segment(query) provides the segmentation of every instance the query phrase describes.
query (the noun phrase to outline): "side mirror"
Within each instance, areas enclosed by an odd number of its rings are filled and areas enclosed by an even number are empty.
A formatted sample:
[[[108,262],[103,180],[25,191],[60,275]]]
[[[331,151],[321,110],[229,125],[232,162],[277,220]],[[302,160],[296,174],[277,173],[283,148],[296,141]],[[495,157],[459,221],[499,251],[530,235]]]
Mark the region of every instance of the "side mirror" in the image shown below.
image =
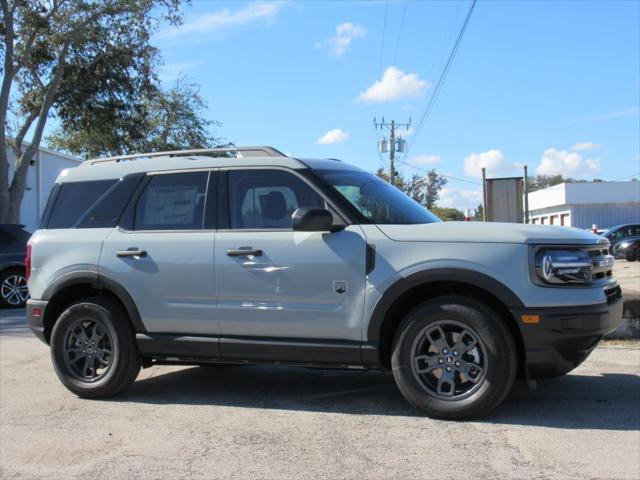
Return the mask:
[[[296,209],[292,215],[292,225],[294,231],[319,232],[324,232],[329,231],[331,232],[339,230],[343,228],[342,226],[333,226],[333,215],[327,209],[308,207],[303,207]]]

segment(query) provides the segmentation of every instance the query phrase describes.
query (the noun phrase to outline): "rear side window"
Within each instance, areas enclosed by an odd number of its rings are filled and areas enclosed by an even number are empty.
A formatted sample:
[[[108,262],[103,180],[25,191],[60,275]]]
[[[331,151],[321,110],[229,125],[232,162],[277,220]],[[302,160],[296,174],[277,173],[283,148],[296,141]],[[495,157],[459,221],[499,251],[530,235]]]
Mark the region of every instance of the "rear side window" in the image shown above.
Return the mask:
[[[187,173],[152,175],[145,187],[136,206],[134,225],[134,230],[185,230],[202,229],[208,176],[208,172],[192,172]]]
[[[134,174],[128,176],[121,180],[104,194],[88,211],[87,213],[77,226],[77,228],[106,228],[115,227],[120,216],[134,193],[140,182],[144,178],[144,174]]]
[[[109,188],[116,183],[116,180],[102,180],[98,181],[74,182],[61,184],[46,228],[52,229],[73,228],[84,215]]]

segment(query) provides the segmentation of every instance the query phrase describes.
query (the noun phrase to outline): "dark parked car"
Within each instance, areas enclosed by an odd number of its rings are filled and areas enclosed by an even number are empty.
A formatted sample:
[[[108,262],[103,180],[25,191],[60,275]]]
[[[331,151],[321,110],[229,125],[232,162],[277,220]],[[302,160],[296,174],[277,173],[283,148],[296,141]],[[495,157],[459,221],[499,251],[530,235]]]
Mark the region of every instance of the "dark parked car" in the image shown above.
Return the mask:
[[[633,261],[640,260],[640,238],[634,238],[621,241],[617,243],[612,246],[612,254],[617,258],[623,258],[629,261]]]
[[[601,235],[608,239],[610,243],[610,248],[612,254],[613,252],[613,247],[617,244],[624,240],[631,239],[640,239],[640,224],[623,224],[610,228]]]
[[[20,307],[24,306],[29,296],[25,275],[25,262],[26,246],[31,234],[23,229],[24,225],[8,224],[0,224],[0,307]]]

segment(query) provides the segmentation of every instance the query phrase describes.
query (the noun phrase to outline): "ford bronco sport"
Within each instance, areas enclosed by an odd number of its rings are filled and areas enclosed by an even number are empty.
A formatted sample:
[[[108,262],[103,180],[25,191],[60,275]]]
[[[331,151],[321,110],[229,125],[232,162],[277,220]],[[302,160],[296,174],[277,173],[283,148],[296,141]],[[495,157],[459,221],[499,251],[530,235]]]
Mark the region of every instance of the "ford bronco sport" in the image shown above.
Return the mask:
[[[87,161],[60,174],[38,229],[29,241],[26,263],[30,295],[26,312],[32,331],[51,347],[52,362],[62,383],[79,397],[100,398],[115,396],[131,385],[142,367],[164,364],[247,363],[391,370],[401,392],[411,404],[438,418],[469,418],[487,413],[505,398],[518,374],[530,380],[563,375],[583,362],[603,336],[621,322],[622,290],[612,277],[613,258],[608,254],[608,241],[589,232],[557,226],[444,222],[378,177],[337,160],[292,159],[269,147],[242,148],[148,154]]]

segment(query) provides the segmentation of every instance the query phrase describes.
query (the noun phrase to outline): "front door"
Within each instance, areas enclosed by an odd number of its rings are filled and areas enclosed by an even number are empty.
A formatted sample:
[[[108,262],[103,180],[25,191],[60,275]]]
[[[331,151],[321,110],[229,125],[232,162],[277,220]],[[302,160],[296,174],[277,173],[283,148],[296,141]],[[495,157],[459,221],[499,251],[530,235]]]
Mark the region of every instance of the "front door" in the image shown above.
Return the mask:
[[[198,172],[151,174],[145,181],[143,190],[134,206],[134,217],[131,230],[115,229],[105,239],[100,260],[100,272],[124,287],[134,301],[148,333],[166,333],[219,335],[220,331],[216,316],[216,302],[214,272],[214,231],[204,229],[205,201],[210,172]]]
[[[304,206],[326,208],[328,204],[316,190],[295,172],[276,169],[239,169],[229,171],[226,188],[228,203],[228,228],[217,230],[215,253],[219,318],[223,337],[239,339],[246,338],[284,340],[331,340],[360,341],[364,299],[366,242],[359,226],[349,226],[340,232],[293,232],[291,216],[296,208]],[[225,357],[225,346],[221,344],[222,351]]]

